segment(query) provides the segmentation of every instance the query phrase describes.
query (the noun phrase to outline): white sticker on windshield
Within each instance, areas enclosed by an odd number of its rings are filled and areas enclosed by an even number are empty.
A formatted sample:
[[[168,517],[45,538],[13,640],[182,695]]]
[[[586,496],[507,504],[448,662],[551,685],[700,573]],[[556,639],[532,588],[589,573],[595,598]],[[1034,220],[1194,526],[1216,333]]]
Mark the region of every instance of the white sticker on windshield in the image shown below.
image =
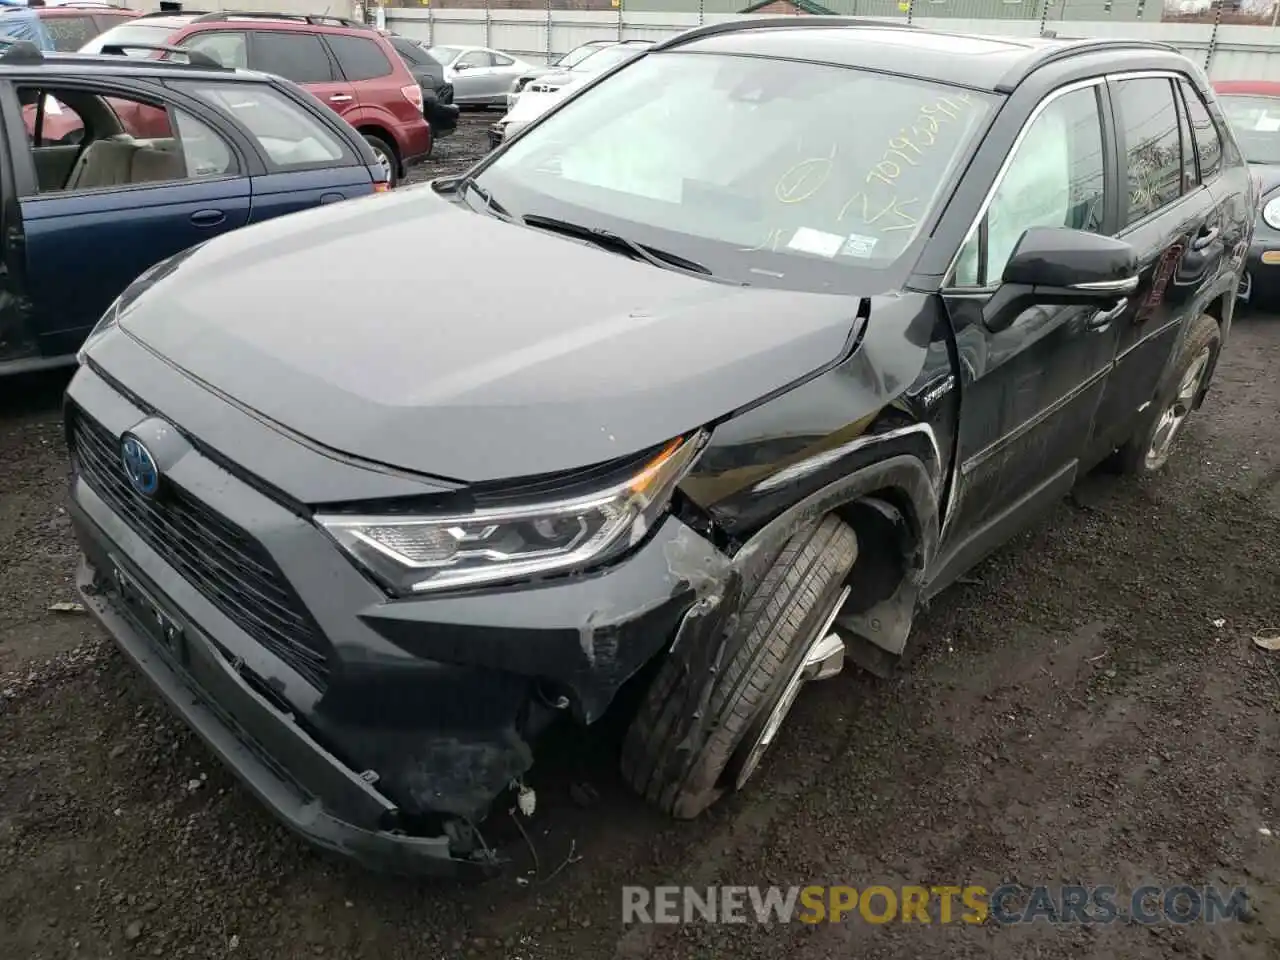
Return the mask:
[[[791,249],[830,258],[835,256],[840,250],[845,241],[844,237],[805,227],[797,229],[787,245]]]
[[[877,237],[854,234],[849,234],[839,251],[840,255],[861,258],[870,258],[878,241]]]
[[[1265,114],[1258,120],[1256,127],[1256,131],[1261,132],[1275,132],[1280,131],[1280,118],[1275,117]]]

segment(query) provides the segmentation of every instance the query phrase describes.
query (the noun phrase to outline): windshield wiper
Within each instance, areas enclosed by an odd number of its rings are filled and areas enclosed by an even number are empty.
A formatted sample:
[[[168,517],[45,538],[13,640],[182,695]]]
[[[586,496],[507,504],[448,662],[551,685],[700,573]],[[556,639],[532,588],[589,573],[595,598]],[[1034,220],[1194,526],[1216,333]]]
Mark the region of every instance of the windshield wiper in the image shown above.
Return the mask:
[[[597,246],[625,254],[663,269],[674,267],[684,271],[710,276],[711,271],[704,265],[676,254],[633,241],[612,232],[539,215],[526,215],[522,221],[527,225],[583,239]]]
[[[456,187],[460,195],[464,196],[469,188],[479,197],[487,211],[501,219],[512,221],[512,217],[502,205],[494,200],[489,192],[477,184],[473,177],[465,177]]]

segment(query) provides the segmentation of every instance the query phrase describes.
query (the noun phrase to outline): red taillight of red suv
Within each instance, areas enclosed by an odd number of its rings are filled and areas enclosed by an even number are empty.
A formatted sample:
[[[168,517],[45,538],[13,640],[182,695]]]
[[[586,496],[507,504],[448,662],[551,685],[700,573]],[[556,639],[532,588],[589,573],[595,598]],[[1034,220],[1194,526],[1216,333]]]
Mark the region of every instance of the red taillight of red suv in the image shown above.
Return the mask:
[[[401,94],[419,111],[423,110],[423,97],[421,89],[419,85],[415,83],[403,86],[400,89]]]

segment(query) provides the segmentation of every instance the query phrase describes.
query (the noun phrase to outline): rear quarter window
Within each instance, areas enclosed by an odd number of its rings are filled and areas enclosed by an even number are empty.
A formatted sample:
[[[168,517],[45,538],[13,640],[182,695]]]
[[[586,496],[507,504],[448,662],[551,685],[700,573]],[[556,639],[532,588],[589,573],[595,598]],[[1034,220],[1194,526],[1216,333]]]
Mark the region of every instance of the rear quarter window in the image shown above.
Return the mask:
[[[339,67],[347,80],[353,82],[380,78],[390,75],[393,71],[393,66],[379,45],[371,39],[339,34],[325,35],[325,40],[336,57]]]
[[[290,99],[268,86],[242,83],[212,84],[182,84],[184,90],[232,117],[248,131],[273,166],[280,169],[302,168],[320,165],[347,165],[354,162],[354,155],[327,126]]]

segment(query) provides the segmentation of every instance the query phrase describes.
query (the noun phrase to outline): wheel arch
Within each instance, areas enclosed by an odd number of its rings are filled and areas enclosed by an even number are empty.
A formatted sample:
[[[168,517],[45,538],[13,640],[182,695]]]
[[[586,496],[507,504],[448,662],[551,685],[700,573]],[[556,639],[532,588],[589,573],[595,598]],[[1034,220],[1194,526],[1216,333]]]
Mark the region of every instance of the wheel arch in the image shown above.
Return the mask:
[[[400,146],[395,137],[386,127],[376,122],[360,122],[356,127],[357,132],[363,135],[368,135],[376,137],[386,143],[393,153],[399,177],[404,175],[404,169]]]

